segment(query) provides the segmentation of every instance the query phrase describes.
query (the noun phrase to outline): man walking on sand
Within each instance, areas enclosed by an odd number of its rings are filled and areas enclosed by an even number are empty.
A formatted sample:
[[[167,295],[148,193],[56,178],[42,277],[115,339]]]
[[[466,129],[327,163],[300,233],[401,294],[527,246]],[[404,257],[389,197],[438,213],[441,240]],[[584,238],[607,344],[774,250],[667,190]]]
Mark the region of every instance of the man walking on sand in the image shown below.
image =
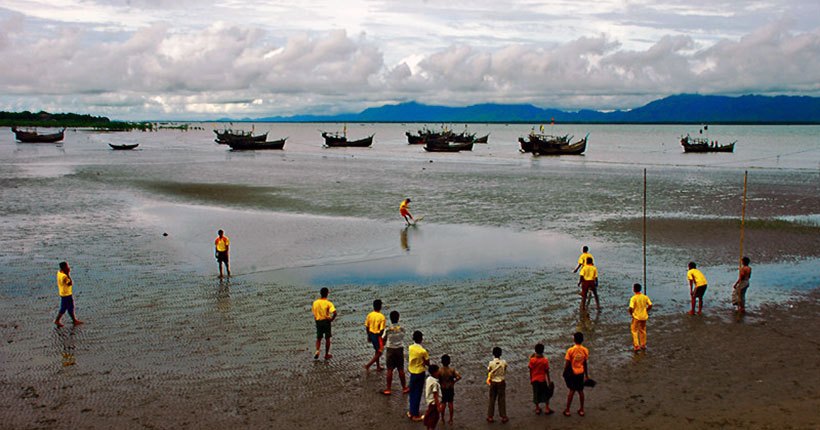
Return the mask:
[[[231,275],[229,263],[229,248],[230,242],[227,236],[225,236],[223,230],[220,229],[214,243],[215,245],[215,256],[219,266],[219,277],[223,278],[223,273],[222,265],[224,262],[228,278]]]
[[[742,259],[742,265],[739,271],[739,278],[733,286],[733,290],[732,299],[733,305],[737,306],[737,310],[740,314],[745,313],[745,300],[746,292],[749,286],[749,283],[752,270],[750,266],[750,258],[745,255]]]
[[[321,344],[322,337],[325,337],[325,360],[332,358],[330,352],[332,332],[331,329],[331,322],[336,319],[337,313],[335,307],[328,299],[329,292],[328,288],[324,287],[320,291],[320,298],[314,301],[312,306],[312,310],[316,325],[316,331],[317,335],[316,344],[316,348],[314,356],[314,360],[319,359]]]
[[[631,332],[633,339],[633,345],[634,351],[646,350],[646,326],[649,315],[648,314],[652,307],[652,303],[650,299],[647,295],[641,293],[642,288],[639,283],[634,283],[633,288],[634,294],[630,300],[628,311],[632,317]]]
[[[57,327],[63,327],[61,320],[62,316],[67,312],[71,318],[74,325],[84,324],[83,322],[76,318],[74,310],[73,291],[73,282],[70,276],[70,268],[67,262],[64,261],[59,263],[60,270],[57,273],[57,280],[59,296],[61,297],[61,304],[59,312],[54,322]]]
[[[689,284],[691,300],[691,310],[689,311],[689,315],[695,315],[695,303],[699,298],[697,314],[702,314],[703,298],[707,289],[707,280],[701,271],[698,270],[696,263],[692,261],[688,263],[687,279]]]

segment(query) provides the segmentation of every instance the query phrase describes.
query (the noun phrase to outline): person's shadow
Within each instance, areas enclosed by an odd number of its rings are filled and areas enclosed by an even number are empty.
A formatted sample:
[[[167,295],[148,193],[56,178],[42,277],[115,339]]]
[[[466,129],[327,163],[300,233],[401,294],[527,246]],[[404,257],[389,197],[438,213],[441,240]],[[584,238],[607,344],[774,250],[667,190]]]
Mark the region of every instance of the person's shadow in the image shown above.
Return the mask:
[[[407,224],[400,232],[400,241],[401,247],[405,252],[409,252],[410,251],[408,235],[408,231],[411,226]]]

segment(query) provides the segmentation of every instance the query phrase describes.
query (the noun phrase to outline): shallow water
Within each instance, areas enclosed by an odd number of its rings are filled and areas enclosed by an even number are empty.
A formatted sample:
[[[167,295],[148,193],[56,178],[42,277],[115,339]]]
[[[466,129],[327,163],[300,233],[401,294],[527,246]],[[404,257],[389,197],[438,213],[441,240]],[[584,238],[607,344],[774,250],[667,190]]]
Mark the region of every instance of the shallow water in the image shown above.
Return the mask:
[[[290,136],[284,151],[233,153],[214,143],[211,131],[128,133],[68,132],[64,145],[15,144],[10,133],[0,133],[0,241],[0,308],[3,349],[3,395],[19,396],[17,382],[27,380],[94,388],[84,396],[103,417],[117,417],[117,408],[158,391],[194,395],[196,388],[243,384],[272,372],[299,375],[308,385],[349,373],[368,357],[360,327],[373,299],[382,298],[386,311],[401,310],[406,327],[423,329],[433,353],[456,352],[464,363],[486,355],[493,344],[504,344],[510,363],[522,367],[533,342],[544,341],[551,357],[558,357],[572,331],[584,329],[597,353],[622,360],[623,345],[595,343],[596,329],[628,323],[626,307],[632,282],[642,282],[642,215],[643,169],[648,169],[647,284],[658,313],[680,313],[687,309],[686,262],[696,259],[709,280],[707,310],[727,310],[739,251],[739,225],[744,169],[750,172],[744,252],[752,256],[754,271],[749,297],[753,309],[763,302],[781,303],[820,284],[820,227],[815,221],[820,215],[820,127],[721,127],[716,139],[739,141],[736,154],[683,154],[677,142],[683,126],[566,126],[555,134],[591,135],[585,157],[534,158],[517,152],[516,138],[531,126],[471,125],[470,130],[491,136],[489,145],[477,145],[473,153],[433,154],[405,144],[404,133],[421,125],[375,124],[347,126],[351,137],[377,132],[373,149],[322,149],[318,129],[336,129],[330,124],[255,124],[256,131],[271,129],[271,137]],[[309,305],[321,286],[328,286],[342,317],[334,324],[336,361],[304,367],[292,366],[293,357],[310,357],[313,331]],[[577,275],[571,274],[582,245],[590,245],[601,274],[602,313],[578,314]],[[58,307],[53,278],[60,260],[68,260],[73,268],[78,315],[90,323],[53,331],[51,322]],[[219,227],[231,238],[232,280],[218,281],[212,243]],[[417,226],[406,228],[397,211],[400,200],[410,196],[413,214],[426,216]],[[38,393],[42,403],[73,404],[57,391]],[[110,151],[106,143],[141,143],[137,151]]]

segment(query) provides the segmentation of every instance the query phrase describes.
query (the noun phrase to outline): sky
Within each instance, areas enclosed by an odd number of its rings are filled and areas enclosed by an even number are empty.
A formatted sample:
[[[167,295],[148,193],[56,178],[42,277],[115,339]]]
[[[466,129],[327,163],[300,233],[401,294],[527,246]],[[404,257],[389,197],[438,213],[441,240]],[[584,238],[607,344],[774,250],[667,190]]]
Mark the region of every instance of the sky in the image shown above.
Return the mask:
[[[542,108],[611,110],[635,108],[653,100],[680,93],[732,95],[752,94],[820,96],[820,0],[555,0],[315,0],[0,0],[0,103],[0,110],[86,113],[124,120],[201,120],[357,112],[366,108],[409,101],[448,106],[463,106],[481,103],[528,103]]]

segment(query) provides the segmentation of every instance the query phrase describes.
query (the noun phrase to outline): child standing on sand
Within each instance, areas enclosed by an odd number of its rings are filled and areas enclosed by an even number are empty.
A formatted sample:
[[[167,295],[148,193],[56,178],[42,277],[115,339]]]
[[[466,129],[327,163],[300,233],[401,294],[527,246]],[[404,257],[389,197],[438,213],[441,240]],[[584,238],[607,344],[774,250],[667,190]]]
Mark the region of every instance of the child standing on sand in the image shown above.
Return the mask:
[[[407,414],[410,419],[414,421],[421,421],[422,419],[419,409],[419,404],[424,390],[425,380],[425,372],[429,363],[429,352],[422,346],[423,338],[423,333],[420,331],[414,331],[412,338],[415,343],[408,347],[408,353],[409,357],[408,368],[410,375],[409,410]]]
[[[404,354],[403,354],[405,330],[398,324],[400,316],[399,312],[394,310],[390,312],[391,325],[384,331],[383,339],[385,350],[387,373],[386,379],[387,387],[382,393],[390,396],[393,376],[393,370],[397,369],[402,389],[402,393],[409,393],[409,388],[406,383],[404,368]]]
[[[697,300],[699,299],[697,314],[702,314],[703,298],[707,289],[707,280],[701,271],[697,269],[697,264],[693,261],[688,263],[687,279],[689,284],[691,301],[691,310],[689,311],[689,315],[695,315],[695,305]]]
[[[540,403],[545,403],[545,414],[549,415],[555,412],[549,408],[549,401],[553,394],[552,388],[554,388],[550,379],[548,359],[543,355],[544,351],[544,345],[540,343],[535,346],[535,353],[530,356],[529,366],[531,384],[533,391],[533,402],[535,405],[535,412],[537,416],[541,414]]]
[[[440,401],[440,397],[441,387],[438,379],[439,375],[439,370],[438,366],[433,364],[428,367],[429,375],[425,382],[425,399],[427,404],[427,408],[423,418],[423,422],[426,428],[431,430],[436,428],[440,417],[440,413],[442,410],[442,405]]]
[[[567,404],[563,414],[568,417],[571,416],[570,408],[576,390],[579,394],[580,408],[578,411],[578,415],[583,417],[585,415],[584,406],[584,383],[589,378],[588,373],[588,362],[589,352],[587,348],[581,345],[583,343],[584,337],[581,332],[574,333],[574,345],[568,349],[565,358],[565,366],[563,374],[569,392],[567,398]]]
[[[451,359],[449,355],[446,354],[441,357],[441,363],[442,367],[439,370],[439,377],[438,377],[441,387],[442,396],[441,397],[442,407],[441,409],[442,415],[449,405],[449,418],[448,422],[451,426],[453,423],[454,405],[454,386],[462,377],[458,371],[451,367],[450,368]]]
[[[632,317],[631,329],[634,351],[646,350],[646,326],[648,318],[648,313],[652,307],[652,303],[649,297],[641,293],[642,286],[635,282],[633,289],[634,294],[630,300],[629,305],[629,312]]]
[[[494,358],[490,363],[489,361],[487,383],[489,386],[489,401],[487,415],[487,422],[491,423],[494,422],[494,413],[496,401],[497,401],[502,424],[509,421],[506,412],[506,399],[505,392],[506,386],[505,377],[507,365],[506,361],[501,359],[502,349],[496,346],[492,351]]]
[[[382,304],[382,300],[376,299],[373,303],[373,311],[368,314],[364,323],[366,329],[367,339],[374,349],[374,357],[364,366],[368,371],[373,364],[377,365],[375,370],[380,371],[383,369],[379,361],[382,354],[383,346],[383,341],[382,337],[385,327],[385,317],[381,312]]]

